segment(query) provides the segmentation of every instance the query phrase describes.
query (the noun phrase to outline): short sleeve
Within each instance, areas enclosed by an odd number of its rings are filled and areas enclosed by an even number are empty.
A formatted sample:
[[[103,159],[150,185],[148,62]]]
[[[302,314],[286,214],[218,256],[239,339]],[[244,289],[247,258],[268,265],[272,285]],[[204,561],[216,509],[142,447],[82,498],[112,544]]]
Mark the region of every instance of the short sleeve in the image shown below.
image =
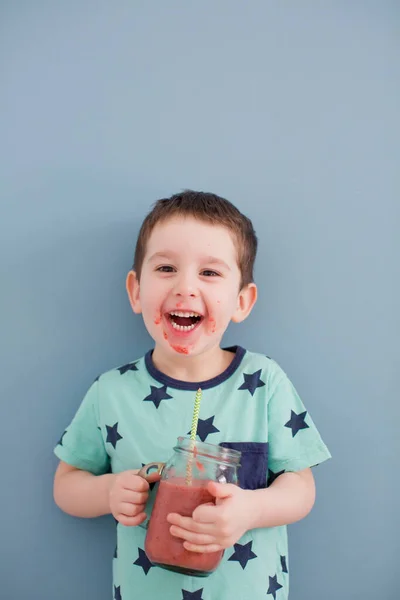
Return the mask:
[[[99,382],[95,381],[86,394],[78,410],[71,423],[64,432],[54,450],[54,452],[59,459],[79,469],[85,470],[97,475],[103,474],[109,472],[110,468],[110,464],[109,457],[106,451],[104,442],[100,427],[98,411],[98,394]]]
[[[279,474],[284,471],[299,471],[319,464],[331,457],[330,453],[293,385],[284,372],[280,370],[279,376],[275,377],[278,381],[270,397],[268,407],[269,439],[269,468],[272,474]]]

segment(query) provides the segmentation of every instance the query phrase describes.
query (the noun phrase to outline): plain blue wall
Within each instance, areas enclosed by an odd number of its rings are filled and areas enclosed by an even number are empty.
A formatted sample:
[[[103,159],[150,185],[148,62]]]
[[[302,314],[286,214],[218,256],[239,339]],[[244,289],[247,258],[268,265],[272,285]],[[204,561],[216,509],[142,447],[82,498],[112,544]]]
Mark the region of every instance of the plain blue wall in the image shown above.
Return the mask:
[[[153,201],[187,187],[214,191],[228,197],[253,219],[261,241],[257,269],[260,299],[248,322],[227,332],[225,343],[239,343],[274,357],[291,376],[335,458],[315,471],[319,498],[310,517],[291,527],[291,600],[398,599],[397,566],[399,551],[398,507],[399,399],[395,372],[399,366],[399,176],[400,8],[397,1],[275,2],[259,1],[73,2],[9,1],[0,4],[1,346],[1,394],[0,597],[9,600],[110,599],[115,530],[111,517],[85,521],[62,514],[52,501],[52,483],[56,460],[51,450],[77,408],[86,389],[99,372],[141,356],[152,344],[139,318],[132,316],[124,290],[124,277],[131,263],[138,226]]]

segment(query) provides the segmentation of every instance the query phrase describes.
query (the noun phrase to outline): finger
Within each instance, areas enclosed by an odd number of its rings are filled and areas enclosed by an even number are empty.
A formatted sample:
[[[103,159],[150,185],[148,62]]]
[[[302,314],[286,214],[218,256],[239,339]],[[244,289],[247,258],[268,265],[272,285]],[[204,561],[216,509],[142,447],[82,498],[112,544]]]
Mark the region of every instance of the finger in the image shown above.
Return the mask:
[[[211,524],[215,523],[218,519],[220,511],[220,508],[213,504],[209,503],[207,504],[203,504],[197,507],[194,511],[192,515],[193,520],[198,523]]]
[[[148,499],[148,492],[137,492],[130,490],[123,489],[120,494],[120,501],[127,502],[138,505],[145,504]]]
[[[190,517],[183,517],[179,515],[172,514],[167,516],[167,521],[171,523],[175,527],[180,529],[180,530],[196,534],[212,536],[215,540],[215,524],[202,524],[194,522]]]
[[[160,481],[161,477],[160,473],[156,471],[152,472],[146,476],[146,481],[150,483],[154,483]]]
[[[215,544],[216,542],[215,538],[211,535],[205,534],[195,533],[173,525],[170,529],[170,533],[175,537],[177,537],[192,543],[195,545],[206,545]]]
[[[143,512],[144,508],[143,504],[139,505],[133,504],[126,502],[120,502],[118,505],[118,512],[126,516],[131,517],[135,516]]]
[[[223,498],[227,498],[233,495],[237,490],[237,486],[227,483],[223,484],[212,481],[210,481],[207,486],[207,490],[216,498],[222,499]]]
[[[139,476],[132,472],[131,472],[125,476],[122,482],[122,488],[130,490],[140,492],[146,492],[149,488],[149,483],[143,478]]]
[[[125,526],[137,526],[144,522],[147,518],[147,514],[143,513],[143,512],[133,517],[130,517],[122,514],[118,514],[116,518],[119,523]]]
[[[184,529],[198,533],[208,533],[208,530],[212,529],[213,524],[203,523],[197,523],[190,517],[185,517],[181,515],[173,513],[170,513],[167,517],[167,521],[172,525],[174,525]]]
[[[203,553],[207,553],[218,552],[224,549],[224,548],[217,544],[203,545],[199,545],[190,543],[185,541],[183,544],[184,548],[192,552]]]

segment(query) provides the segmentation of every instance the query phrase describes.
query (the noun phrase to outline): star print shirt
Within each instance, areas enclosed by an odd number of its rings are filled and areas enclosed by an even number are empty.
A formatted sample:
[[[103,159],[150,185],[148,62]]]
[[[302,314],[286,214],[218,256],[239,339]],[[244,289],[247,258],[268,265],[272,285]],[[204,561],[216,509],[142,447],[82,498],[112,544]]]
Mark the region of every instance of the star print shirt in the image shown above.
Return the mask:
[[[64,432],[54,452],[62,461],[97,475],[139,468],[145,463],[168,460],[178,437],[187,434],[190,429],[195,392],[200,386],[203,391],[198,429],[198,439],[238,450],[242,453],[239,480],[240,487],[253,490],[268,487],[281,473],[298,471],[321,463],[331,457],[310,416],[289,379],[276,362],[262,355],[235,347],[228,349],[234,353],[232,363],[220,376],[204,382],[182,382],[169,377],[158,371],[152,361],[151,351],[139,360],[101,375],[89,389],[73,420]],[[289,587],[289,565],[286,527],[264,528],[249,531],[232,547],[227,549],[217,570],[207,578],[190,577],[152,566],[145,553],[145,527],[126,527],[117,523],[117,542],[113,562],[113,600],[247,600],[287,600]],[[148,514],[157,491],[157,484],[150,494]]]

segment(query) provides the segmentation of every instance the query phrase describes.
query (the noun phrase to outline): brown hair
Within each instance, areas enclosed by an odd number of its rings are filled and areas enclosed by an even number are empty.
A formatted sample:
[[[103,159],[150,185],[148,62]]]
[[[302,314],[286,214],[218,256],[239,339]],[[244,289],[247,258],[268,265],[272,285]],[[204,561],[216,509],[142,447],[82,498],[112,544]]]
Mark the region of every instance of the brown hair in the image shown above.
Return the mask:
[[[150,212],[143,221],[136,244],[133,268],[139,279],[149,237],[157,224],[175,216],[190,216],[211,224],[225,227],[233,234],[237,241],[238,255],[238,264],[241,274],[241,289],[253,281],[253,270],[257,249],[257,238],[251,220],[244,215],[229,201],[212,193],[198,192],[189,189],[168,198],[158,200]]]

